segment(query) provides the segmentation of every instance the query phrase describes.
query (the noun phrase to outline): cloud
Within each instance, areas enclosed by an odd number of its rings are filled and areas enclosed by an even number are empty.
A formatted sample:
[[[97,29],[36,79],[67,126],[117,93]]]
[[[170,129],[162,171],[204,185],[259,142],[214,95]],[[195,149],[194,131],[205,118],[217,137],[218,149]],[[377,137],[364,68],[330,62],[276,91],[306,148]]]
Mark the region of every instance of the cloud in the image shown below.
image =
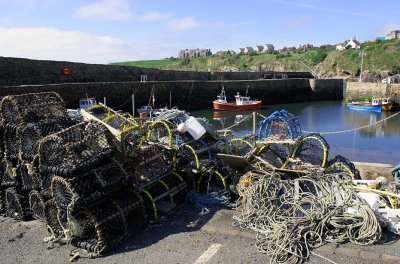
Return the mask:
[[[287,28],[291,28],[298,27],[302,26],[308,23],[313,20],[313,17],[309,16],[306,16],[295,19],[289,20],[283,23],[283,27]]]
[[[142,59],[149,55],[148,47],[139,44],[135,47],[126,45],[123,41],[106,35],[100,36],[89,34],[79,31],[66,31],[55,28],[46,27],[30,28],[8,28],[0,27],[0,56],[50,60],[54,60],[96,63],[107,63],[113,61],[122,61],[134,59]],[[134,58],[132,56],[138,48],[144,51],[143,56],[138,55]]]
[[[130,11],[129,3],[125,0],[100,0],[100,1],[87,5],[82,6],[77,9],[74,16],[84,19],[97,18],[102,18],[102,19],[118,21],[132,19],[133,15]]]
[[[374,35],[374,37],[386,36],[389,33],[394,30],[396,30],[400,29],[400,24],[392,23],[390,24],[384,25],[384,26],[379,28],[375,30]]]
[[[160,12],[154,11],[156,12],[150,12],[144,15],[138,17],[138,19],[142,21],[149,22],[161,21],[166,20],[172,17],[174,15],[171,13],[166,13]]]
[[[200,26],[200,23],[196,21],[193,17],[184,17],[184,18],[172,20],[168,22],[167,27],[170,31],[184,31],[196,28]]]

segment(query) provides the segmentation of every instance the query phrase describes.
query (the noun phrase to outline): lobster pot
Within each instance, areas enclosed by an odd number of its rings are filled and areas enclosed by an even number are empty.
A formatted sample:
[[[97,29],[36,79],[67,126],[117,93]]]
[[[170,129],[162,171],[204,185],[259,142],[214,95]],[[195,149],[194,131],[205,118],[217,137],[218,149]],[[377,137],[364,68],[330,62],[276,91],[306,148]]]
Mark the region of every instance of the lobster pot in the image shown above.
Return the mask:
[[[134,174],[134,182],[138,187],[146,185],[152,182],[158,178],[163,177],[168,174],[169,174],[172,169],[172,165],[173,155],[171,151],[155,145],[146,145],[141,147],[136,158],[135,158],[133,162]]]
[[[6,216],[11,217],[18,220],[29,220],[30,216],[29,208],[29,204],[28,197],[24,195],[20,194],[20,192],[18,192],[16,188],[8,188],[5,192],[5,208]]]
[[[71,245],[85,250],[96,255],[102,255],[108,252],[117,246],[129,237],[143,229],[146,217],[142,198],[129,186],[117,192],[112,194],[97,202],[85,208],[70,212],[70,221],[72,234]]]
[[[354,179],[359,180],[361,180],[360,172],[350,160],[340,155],[338,155],[328,161],[326,166],[325,173],[338,173],[342,172],[347,173]]]
[[[51,184],[51,192],[58,207],[65,209],[74,201],[74,208],[79,208],[87,206],[107,196],[112,192],[116,192],[127,185],[130,178],[120,164],[114,161],[113,163],[105,165],[84,175],[70,179],[57,176],[52,177]]]
[[[46,136],[60,131],[77,123],[70,121],[62,120],[56,121],[42,121],[38,123],[30,123],[23,127],[19,132],[19,136],[21,144],[19,149],[21,159],[25,161],[32,161],[37,154],[39,145],[39,141]]]
[[[16,172],[18,171],[18,170],[17,166],[15,166],[10,162],[4,158],[1,161],[0,165],[1,171],[2,173],[0,177],[1,177],[0,189],[4,190],[11,187],[15,187],[20,186],[22,185],[21,180],[20,174]]]
[[[45,92],[43,93],[35,93],[19,95],[10,95],[3,98],[0,104],[3,119],[5,124],[19,125],[23,123],[35,123],[44,120],[64,119],[66,115],[66,110],[65,103],[59,94],[52,92]]]
[[[35,190],[34,190],[29,193],[29,209],[32,215],[32,217],[43,222],[47,221],[46,220],[45,215],[45,202],[44,198],[40,192]]]
[[[258,139],[286,140],[287,139],[294,140],[301,135],[301,129],[300,124],[297,117],[290,113],[286,110],[282,110],[280,111],[276,111],[268,117],[259,123]]]
[[[55,202],[54,199],[49,199],[49,200],[45,202],[44,209],[44,216],[48,229],[49,232],[56,237],[59,237],[64,235],[64,229],[65,231],[68,223],[67,220],[67,212],[57,207]]]
[[[160,215],[169,215],[178,206],[183,204],[186,200],[187,189],[187,185],[183,178],[177,173],[172,173],[155,181],[141,190],[141,194],[145,202],[146,208],[148,212],[150,221],[160,221]]]
[[[35,169],[32,164],[28,163],[22,163],[17,166],[17,173],[21,180],[22,186],[22,191],[31,192],[29,191],[35,190],[39,190],[40,188],[40,184],[39,175],[37,174]]]
[[[5,159],[6,159],[14,165],[17,165],[19,157],[19,153],[20,139],[18,135],[17,134],[18,127],[14,125],[9,125],[7,124],[3,125],[3,134],[4,149]]]
[[[325,139],[321,135],[317,134],[310,134],[305,136],[300,137],[297,141],[293,152],[292,157],[304,163],[315,165],[325,168],[329,152],[329,145]],[[293,164],[288,164],[288,167],[293,169],[298,167],[297,165],[292,163]]]
[[[65,177],[72,177],[87,172],[96,167],[110,160],[113,154],[113,152],[106,129],[99,123],[93,121],[91,122],[83,122],[56,133],[48,136],[41,140],[39,146],[39,169],[41,173],[49,174],[53,174]]]
[[[277,144],[273,143],[271,144],[265,145],[261,147],[260,151],[256,154],[272,165],[277,168],[280,168],[285,165],[287,161],[291,156],[293,152],[293,146],[288,144]]]

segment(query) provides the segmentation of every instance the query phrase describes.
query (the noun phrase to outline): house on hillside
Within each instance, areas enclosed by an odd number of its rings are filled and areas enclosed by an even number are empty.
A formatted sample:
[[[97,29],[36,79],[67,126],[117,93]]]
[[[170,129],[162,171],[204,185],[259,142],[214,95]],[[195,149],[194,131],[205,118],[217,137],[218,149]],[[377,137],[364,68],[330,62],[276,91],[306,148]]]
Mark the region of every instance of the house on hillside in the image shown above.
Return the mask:
[[[198,49],[190,49],[181,50],[179,53],[179,58],[189,58],[206,57],[211,56],[212,54],[210,50],[211,49],[202,49],[196,48]]]
[[[298,49],[299,50],[306,51],[314,47],[312,46],[314,45],[307,43],[303,45],[300,45]]]
[[[245,48],[239,48],[238,53],[240,54],[245,52]]]
[[[361,47],[361,43],[356,39],[354,38],[352,39],[346,43],[346,48],[348,47],[354,49],[360,49]]]
[[[251,53],[256,51],[252,48],[254,47],[245,47],[244,49],[244,53]]]
[[[385,39],[387,40],[396,39],[400,39],[400,30],[394,30],[392,31],[388,34],[386,35]]]
[[[352,40],[342,43],[336,44],[336,50],[340,50],[339,51],[347,49],[360,49],[361,47],[361,43],[355,38],[350,39]]]
[[[257,45],[255,49],[256,52],[259,53],[273,52],[274,50],[274,46],[271,44],[265,44],[263,45]]]
[[[264,51],[264,46],[262,45],[256,45],[255,50],[257,53],[263,53]]]

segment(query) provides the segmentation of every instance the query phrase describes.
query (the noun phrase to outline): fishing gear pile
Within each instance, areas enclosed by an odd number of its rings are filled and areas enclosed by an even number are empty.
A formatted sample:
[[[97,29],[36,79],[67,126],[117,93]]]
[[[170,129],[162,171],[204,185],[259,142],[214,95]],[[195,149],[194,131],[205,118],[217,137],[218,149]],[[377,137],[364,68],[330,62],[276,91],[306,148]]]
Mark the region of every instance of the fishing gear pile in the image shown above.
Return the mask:
[[[234,224],[243,228],[255,231],[257,240],[256,245],[259,252],[266,253],[271,257],[270,263],[301,263],[307,260],[313,254],[312,250],[328,242],[343,243],[348,241],[361,245],[368,245],[376,243],[381,237],[381,226],[372,208],[359,195],[356,191],[353,181],[360,178],[359,172],[349,160],[342,156],[337,156],[328,161],[329,145],[325,139],[319,134],[300,134],[301,128],[296,117],[284,111],[277,111],[261,122],[257,141],[252,151],[243,156],[249,165],[243,170],[243,175],[236,186],[239,197],[237,204],[237,214],[234,218]]]

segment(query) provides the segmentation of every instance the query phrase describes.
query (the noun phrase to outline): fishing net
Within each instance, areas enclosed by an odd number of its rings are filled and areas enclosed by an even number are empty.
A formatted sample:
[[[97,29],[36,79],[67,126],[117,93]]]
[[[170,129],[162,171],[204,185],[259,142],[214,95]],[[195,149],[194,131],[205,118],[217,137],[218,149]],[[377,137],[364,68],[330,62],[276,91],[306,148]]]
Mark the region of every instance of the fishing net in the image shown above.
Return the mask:
[[[353,179],[360,180],[361,178],[360,174],[358,170],[352,162],[348,159],[340,155],[338,155],[328,161],[326,166],[325,173],[337,173],[342,172],[347,173],[352,176]]]
[[[84,249],[97,256],[105,254],[117,246],[127,238],[143,229],[145,222],[145,211],[142,198],[129,185],[119,191],[93,204],[78,211],[72,211],[71,216],[72,234],[71,245],[80,248]]]
[[[6,216],[14,218],[18,220],[27,220],[29,217],[29,202],[27,198],[19,193],[16,188],[8,188],[5,192],[5,206]]]
[[[294,140],[301,135],[301,129],[300,124],[297,117],[285,110],[276,111],[268,117],[259,123],[258,139],[283,140],[288,140],[286,139]]]
[[[314,165],[320,165],[323,169],[326,165],[327,160],[329,151],[329,145],[325,139],[321,135],[317,134],[308,134],[310,135],[303,136],[297,140],[294,151],[291,158],[298,159],[304,163],[308,163]],[[289,164],[288,167],[292,167]]]
[[[18,125],[22,123],[35,123],[41,120],[48,120],[61,119],[66,116],[66,112],[65,103],[59,94],[52,92],[45,92],[43,93],[35,93],[19,95],[10,95],[3,98],[0,104],[0,106],[4,123]]]
[[[44,199],[40,193],[39,192],[39,191],[34,190],[29,193],[29,208],[32,215],[35,219],[45,222],[46,221],[45,216],[45,203]]]
[[[24,191],[39,190],[40,188],[40,182],[38,174],[36,172],[34,167],[29,163],[20,163],[17,168],[17,173],[21,179],[22,185],[22,190]]]
[[[60,131],[77,123],[71,121],[43,121],[34,124],[32,123],[28,124],[22,128],[19,132],[19,136],[21,144],[20,145],[20,156],[22,160],[27,161],[32,161],[37,153],[38,153],[39,141],[46,136]]]
[[[19,153],[20,139],[17,134],[18,127],[14,125],[10,125],[6,124],[2,127],[4,127],[3,134],[4,149],[5,159],[6,159],[10,162],[15,165],[17,165],[19,157]]]
[[[199,176],[197,182],[197,191],[199,192],[206,193],[217,192],[221,190],[228,190],[229,180],[229,175],[223,175],[220,171],[219,164],[217,164],[213,166],[202,172]]]
[[[159,146],[155,145],[144,145],[139,149],[137,156],[133,161],[134,175],[135,184],[139,187],[147,184],[152,182],[158,178],[170,173],[172,169],[173,161],[173,155],[171,150],[165,149]]]
[[[109,137],[103,125],[96,122],[83,122],[56,133],[48,136],[41,140],[39,146],[39,168],[42,173],[54,174],[67,177],[88,171],[110,159],[113,154],[113,150],[109,142]]]
[[[252,143],[245,139],[241,138],[233,138],[229,140],[228,145],[228,154],[236,155],[240,156],[244,156],[249,153],[253,150],[254,146]]]

